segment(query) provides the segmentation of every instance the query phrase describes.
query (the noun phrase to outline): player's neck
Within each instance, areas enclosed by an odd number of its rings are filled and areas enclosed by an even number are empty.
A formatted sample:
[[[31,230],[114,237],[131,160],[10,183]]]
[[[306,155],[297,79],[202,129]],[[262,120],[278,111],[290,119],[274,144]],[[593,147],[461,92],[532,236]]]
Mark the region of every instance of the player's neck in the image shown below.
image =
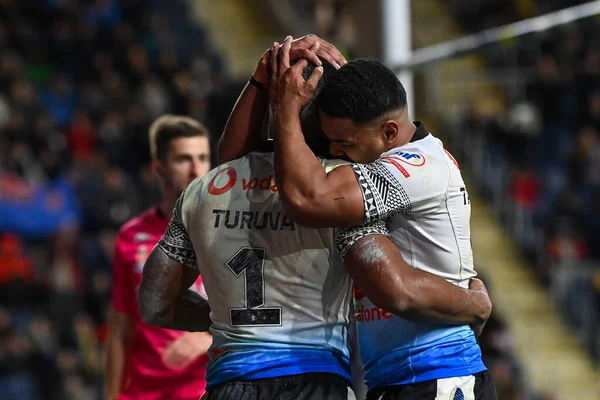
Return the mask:
[[[402,125],[391,148],[388,151],[402,146],[406,144],[410,143],[417,130],[417,126],[413,122],[409,120],[408,122]]]
[[[169,220],[172,218],[173,214],[173,210],[175,205],[176,199],[174,196],[169,196],[165,195],[162,201],[159,203],[158,208],[160,212],[161,216]]]

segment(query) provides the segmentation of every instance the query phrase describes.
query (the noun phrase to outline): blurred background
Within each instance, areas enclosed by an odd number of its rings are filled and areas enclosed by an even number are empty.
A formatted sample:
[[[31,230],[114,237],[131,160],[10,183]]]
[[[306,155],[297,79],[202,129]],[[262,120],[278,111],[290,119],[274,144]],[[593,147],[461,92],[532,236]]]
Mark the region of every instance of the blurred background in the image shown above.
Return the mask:
[[[599,399],[600,333],[600,3],[567,0],[7,0],[0,0],[0,400],[102,399],[103,344],[106,336],[105,322],[111,291],[111,261],[116,233],[121,224],[158,201],[161,190],[151,172],[147,133],[150,122],[166,112],[193,116],[210,128],[214,148],[236,99],[265,48],[286,36],[314,33],[336,44],[348,58],[376,57],[396,69],[409,92],[413,117],[425,121],[430,131],[442,139],[458,161],[468,183],[473,206],[472,233],[477,268],[491,291],[495,309],[480,342],[502,400]],[[468,40],[452,41],[473,34]]]

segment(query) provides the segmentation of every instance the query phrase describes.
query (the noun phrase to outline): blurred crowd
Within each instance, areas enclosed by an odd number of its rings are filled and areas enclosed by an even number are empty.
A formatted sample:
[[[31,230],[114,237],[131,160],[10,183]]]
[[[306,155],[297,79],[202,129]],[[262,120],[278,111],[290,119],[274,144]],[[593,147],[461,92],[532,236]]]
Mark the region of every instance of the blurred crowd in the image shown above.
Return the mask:
[[[297,13],[304,14],[306,19],[314,21],[315,33],[319,36],[328,39],[332,43],[349,59],[357,58],[356,44],[358,32],[350,8],[354,0],[298,0],[292,2]]]
[[[474,104],[468,108],[454,132],[458,132],[452,140],[454,154],[466,164],[478,189],[490,202],[508,232],[514,237],[521,252],[535,267],[534,271],[578,333],[580,341],[600,364],[600,230],[600,24],[597,18],[588,18],[569,25],[487,46],[483,51],[490,68],[500,75],[513,77],[507,81],[507,108],[498,115],[485,114]],[[477,28],[496,26],[496,17],[490,20],[479,18]],[[561,2],[547,2],[560,7]]]
[[[453,15],[460,24],[468,30],[475,32],[499,26],[543,14],[548,13],[587,2],[589,0],[514,0],[510,1],[502,0],[448,0]]]
[[[150,169],[147,130],[153,119],[167,112],[192,116],[205,124],[213,134],[213,147],[244,82],[228,82],[226,71],[202,28],[190,25],[185,1],[115,0],[0,0],[0,398],[27,400],[96,400],[101,392],[103,362],[102,345],[106,335],[105,320],[111,289],[111,261],[116,233],[120,225],[158,200],[161,191]],[[527,98],[526,111],[538,106],[540,113],[557,119],[545,121],[537,134],[506,133],[503,123],[482,118],[474,110],[465,120],[473,134],[486,138],[486,146],[498,146],[505,150],[495,153],[516,173],[511,185],[514,201],[531,210],[546,210],[538,218],[565,225],[558,217],[571,218],[570,228],[556,229],[546,248],[554,263],[566,257],[586,260],[598,255],[588,236],[600,214],[571,198],[585,189],[593,188],[598,176],[592,151],[598,151],[600,96],[585,79],[582,84],[590,103],[573,105],[580,95],[569,92],[574,71],[563,72],[573,53],[584,59],[585,71],[598,71],[600,60],[581,35],[579,40],[564,38],[541,60],[536,90],[544,90],[542,97]],[[504,323],[493,315],[480,341],[504,399],[516,400],[528,398],[517,377],[521,376],[511,355],[511,336]],[[353,57],[355,33],[343,1],[312,1],[304,2],[317,21],[318,33],[342,46]],[[541,159],[553,149],[565,163],[553,167],[567,179],[573,173],[578,190],[558,190],[560,178],[553,178],[551,187],[543,182],[538,163],[521,163],[509,158],[518,154],[522,162],[535,159],[522,151],[537,143],[549,143],[538,152]],[[530,141],[528,147],[513,139],[519,135]],[[558,139],[571,143],[571,147],[553,146]],[[573,109],[578,110],[576,121],[568,118]],[[580,52],[569,53],[574,45]]]
[[[67,1],[47,0],[0,0],[0,399],[97,399],[100,392],[103,364],[101,346],[105,336],[104,324],[111,288],[111,262],[116,232],[122,223],[157,201],[161,193],[149,166],[148,127],[156,117],[168,112],[192,116],[206,124],[213,132],[220,133],[239,89],[229,95],[220,61],[210,46],[203,31],[186,24],[186,5],[181,1],[111,0]]]

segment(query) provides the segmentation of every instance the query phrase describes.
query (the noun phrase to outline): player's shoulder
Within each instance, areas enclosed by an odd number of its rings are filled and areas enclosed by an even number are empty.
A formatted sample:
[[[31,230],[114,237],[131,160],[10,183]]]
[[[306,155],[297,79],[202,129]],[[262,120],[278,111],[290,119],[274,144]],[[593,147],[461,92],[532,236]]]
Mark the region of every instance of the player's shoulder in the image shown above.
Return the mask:
[[[409,197],[422,198],[436,196],[444,193],[447,189],[450,177],[450,173],[447,162],[444,158],[445,154],[440,141],[429,133],[426,137],[391,150],[385,153],[374,163],[365,165],[363,169],[370,174],[377,176],[386,181],[390,181],[395,185],[401,186],[408,193]]]
[[[252,171],[262,168],[267,168],[272,169],[273,163],[273,153],[263,152],[250,152],[250,153],[241,157],[221,164],[214,168],[201,178],[195,181],[199,185],[208,183],[213,179],[222,175],[226,178],[229,176],[231,181],[232,180],[239,175],[249,174]]]
[[[254,163],[251,161],[261,158],[261,153],[249,153],[248,155],[220,164],[201,177],[196,179],[189,184],[182,197],[184,201],[192,197],[197,199],[199,195],[205,191],[214,196],[220,196],[230,191],[241,178],[249,174],[251,167]]]
[[[117,240],[120,241],[125,241],[127,242],[132,240],[141,232],[147,229],[157,217],[156,214],[156,207],[153,207],[132,218],[124,224],[121,227],[118,233]]]

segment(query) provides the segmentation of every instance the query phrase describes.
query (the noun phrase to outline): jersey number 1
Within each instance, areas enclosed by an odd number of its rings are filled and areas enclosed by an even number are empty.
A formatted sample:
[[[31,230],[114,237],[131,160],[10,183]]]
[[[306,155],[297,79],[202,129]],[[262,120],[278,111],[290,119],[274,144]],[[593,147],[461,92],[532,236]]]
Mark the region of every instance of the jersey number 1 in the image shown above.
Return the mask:
[[[237,278],[244,274],[245,281],[245,308],[230,308],[230,318],[232,326],[281,326],[281,307],[264,307],[265,299],[264,287],[265,283],[264,272],[265,248],[242,247],[225,263]]]

